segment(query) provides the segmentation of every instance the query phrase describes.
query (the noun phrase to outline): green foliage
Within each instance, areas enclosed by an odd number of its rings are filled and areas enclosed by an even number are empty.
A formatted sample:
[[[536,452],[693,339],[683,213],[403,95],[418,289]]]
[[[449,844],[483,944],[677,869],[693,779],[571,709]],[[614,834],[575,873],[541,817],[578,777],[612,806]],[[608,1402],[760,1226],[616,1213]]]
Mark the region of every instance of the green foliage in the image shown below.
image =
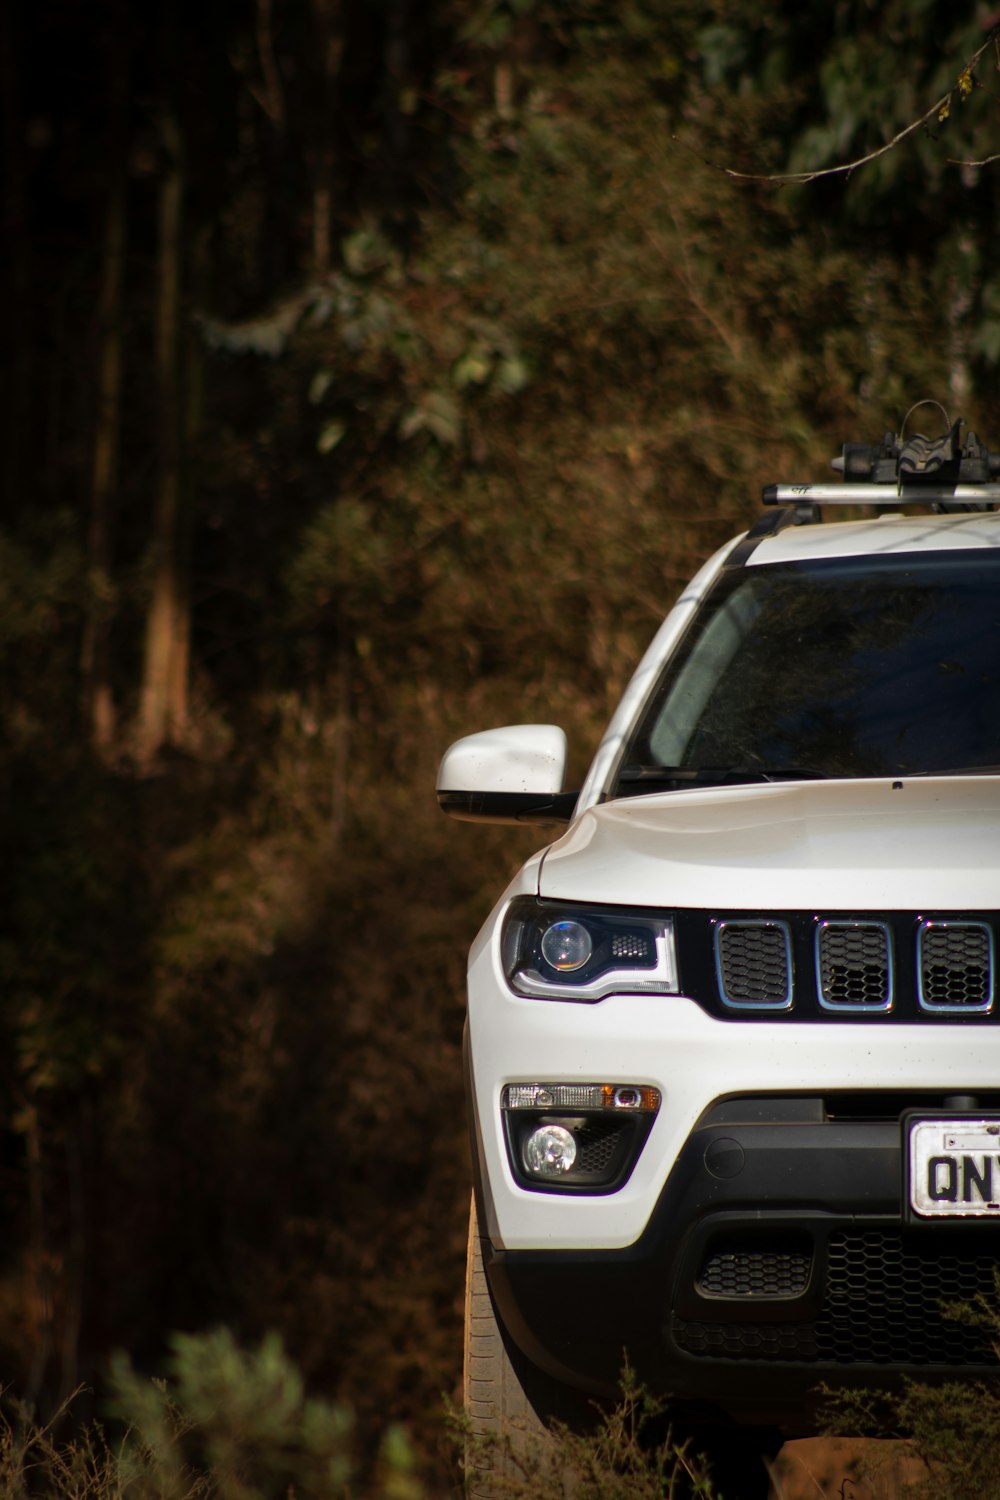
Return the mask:
[[[369,1476],[360,1477],[353,1417],[347,1409],[306,1394],[301,1376],[274,1335],[266,1337],[255,1351],[241,1348],[226,1329],[197,1336],[174,1335],[165,1379],[152,1379],[137,1372],[124,1354],[113,1360],[111,1423],[82,1422],[66,1437],[83,1393],[64,1403],[48,1423],[37,1423],[29,1410],[8,1398],[0,1420],[0,1497],[4,1500],[27,1500],[28,1496],[54,1500],[268,1500],[299,1495],[319,1500],[423,1500],[425,1492],[407,1436],[400,1426],[387,1427]]]
[[[908,1380],[896,1398],[864,1391],[831,1394],[827,1425],[832,1433],[849,1435],[866,1434],[881,1440],[878,1445],[857,1467],[858,1478],[872,1478],[895,1459],[919,1460],[923,1467],[922,1477],[907,1490],[914,1500],[994,1500],[999,1493],[995,1460],[1000,1442],[1000,1396],[995,1381],[951,1381],[930,1385]]]
[[[984,374],[996,365],[993,309],[998,281],[992,249],[998,227],[993,174],[997,152],[997,39],[990,31],[995,21],[973,3],[888,4],[790,8],[764,16],[741,0],[723,0],[714,6],[715,17],[699,34],[702,71],[709,90],[699,110],[691,112],[694,145],[721,167],[775,178],[774,192],[785,174],[832,173],[810,188],[788,189],[795,213],[827,228],[835,219],[839,238],[865,256],[886,250],[903,261],[917,244],[926,290],[936,299],[939,324],[951,336],[950,384],[958,401],[968,401],[973,364]],[[740,94],[745,127],[741,137],[715,122],[713,111],[732,122],[729,104],[734,86]]]
[[[129,1496],[179,1500],[198,1492],[225,1500],[265,1500],[298,1492],[318,1499],[343,1496],[352,1470],[353,1419],[347,1410],[306,1395],[302,1376],[286,1355],[277,1335],[266,1336],[256,1351],[239,1348],[228,1329],[202,1335],[173,1335],[166,1380],[152,1381],[136,1372],[127,1356],[119,1354],[112,1363],[113,1413],[125,1426],[126,1436],[119,1450],[118,1463],[124,1491]],[[406,1449],[392,1469],[406,1468]]]

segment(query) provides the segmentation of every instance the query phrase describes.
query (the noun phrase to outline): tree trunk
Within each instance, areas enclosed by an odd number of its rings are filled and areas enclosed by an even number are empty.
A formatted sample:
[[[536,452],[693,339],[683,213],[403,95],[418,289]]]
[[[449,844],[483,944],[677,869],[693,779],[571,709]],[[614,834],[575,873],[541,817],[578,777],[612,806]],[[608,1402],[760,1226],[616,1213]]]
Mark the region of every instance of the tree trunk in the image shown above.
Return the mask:
[[[28,1196],[28,1236],[25,1260],[25,1304],[28,1364],[23,1399],[29,1407],[34,1406],[42,1389],[53,1348],[52,1276],[54,1257],[50,1252],[45,1224],[45,1171],[43,1157],[41,1127],[37,1104],[32,1100],[23,1110]]]
[[[174,744],[189,739],[190,723],[189,707],[191,642],[191,562],[192,532],[196,486],[195,468],[190,460],[196,451],[204,410],[205,362],[203,344],[195,327],[189,322],[182,335],[182,361],[181,470],[179,490],[175,558],[174,624],[168,686],[169,719]],[[198,235],[191,254],[190,292],[194,306],[203,305],[208,278],[208,235],[203,232]]]
[[[4,191],[0,198],[0,248],[5,254],[0,260],[6,292],[4,313],[5,375],[0,375],[0,400],[4,413],[0,459],[0,494],[8,517],[12,506],[24,503],[21,488],[25,478],[24,455],[31,436],[28,429],[32,370],[30,328],[30,265],[28,217],[25,187],[24,125],[18,84],[19,56],[22,44],[17,5],[0,7],[0,107],[2,111]]]
[[[183,188],[184,182],[179,128],[173,114],[166,108],[161,118],[161,138],[165,159],[159,199],[155,350],[157,397],[157,468],[152,561],[151,595],[147,613],[144,665],[136,748],[140,763],[147,764],[165,744],[182,744],[187,730],[187,675],[184,643],[178,640],[179,621],[186,627],[187,601],[181,547],[183,494],[181,436],[181,342],[180,333]]]
[[[337,92],[344,45],[343,17],[337,0],[312,0],[313,21],[319,72],[321,108],[318,117],[318,129],[313,142],[312,252],[313,270],[317,278],[324,278],[331,270],[334,194],[334,165],[336,158],[333,133],[337,110]]]
[[[114,737],[115,721],[108,655],[109,608],[112,584],[111,533],[118,478],[118,451],[121,414],[121,374],[122,352],[121,299],[125,246],[125,173],[120,165],[109,186],[98,319],[98,350],[97,405],[94,440],[90,516],[87,541],[87,555],[90,590],[81,651],[81,673],[84,722],[94,749],[105,753]]]

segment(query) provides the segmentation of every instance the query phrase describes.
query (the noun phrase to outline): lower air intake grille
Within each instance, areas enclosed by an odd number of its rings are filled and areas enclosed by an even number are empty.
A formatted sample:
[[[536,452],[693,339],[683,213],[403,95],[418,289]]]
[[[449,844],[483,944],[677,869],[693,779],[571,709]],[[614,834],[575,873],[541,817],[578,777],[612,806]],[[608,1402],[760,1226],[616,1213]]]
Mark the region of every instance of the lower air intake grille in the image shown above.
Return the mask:
[[[747,1008],[783,1008],[791,1003],[791,961],[788,927],[782,922],[756,922],[735,921],[718,923],[715,934],[718,981],[722,999],[728,1005]]]
[[[979,1297],[995,1301],[996,1273],[1000,1266],[1000,1243],[994,1238],[989,1249],[959,1254],[943,1250],[941,1241],[924,1232],[905,1239],[899,1234],[871,1230],[862,1234],[837,1233],[830,1238],[826,1292],[818,1319],[801,1323],[726,1322],[722,1323],[673,1321],[672,1330],[677,1346],[694,1356],[719,1359],[851,1364],[972,1367],[996,1366],[991,1330],[946,1316],[947,1307],[974,1304]]]
[[[798,1249],[718,1245],[706,1259],[698,1276],[698,1289],[703,1295],[730,1298],[779,1298],[799,1296],[807,1288],[811,1267],[811,1253]]]
[[[992,1002],[993,984],[992,940],[990,929],[979,923],[928,922],[921,925],[919,939],[920,977],[920,1002],[925,1009],[986,1010]]]
[[[829,1008],[874,1010],[888,1008],[891,1003],[890,952],[888,929],[882,924],[827,921],[820,924],[817,935],[817,962],[821,1003]]]

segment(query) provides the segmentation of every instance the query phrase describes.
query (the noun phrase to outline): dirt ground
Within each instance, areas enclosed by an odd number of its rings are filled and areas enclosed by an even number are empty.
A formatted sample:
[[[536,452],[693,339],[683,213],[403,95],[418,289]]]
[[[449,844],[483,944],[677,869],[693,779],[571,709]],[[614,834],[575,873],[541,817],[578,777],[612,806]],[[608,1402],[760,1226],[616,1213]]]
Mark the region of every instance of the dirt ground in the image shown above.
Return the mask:
[[[924,1472],[918,1458],[906,1455],[906,1444],[847,1438],[813,1438],[786,1442],[775,1461],[772,1470],[771,1500],[901,1500],[911,1494]]]

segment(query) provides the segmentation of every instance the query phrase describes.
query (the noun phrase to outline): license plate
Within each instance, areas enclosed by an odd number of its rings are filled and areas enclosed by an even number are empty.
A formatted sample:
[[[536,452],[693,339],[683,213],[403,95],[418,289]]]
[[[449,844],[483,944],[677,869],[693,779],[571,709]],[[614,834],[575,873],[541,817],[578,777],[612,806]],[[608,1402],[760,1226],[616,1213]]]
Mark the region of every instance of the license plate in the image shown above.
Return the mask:
[[[909,1200],[913,1212],[923,1218],[1000,1218],[1000,1117],[967,1118],[911,1120],[909,1127]]]

